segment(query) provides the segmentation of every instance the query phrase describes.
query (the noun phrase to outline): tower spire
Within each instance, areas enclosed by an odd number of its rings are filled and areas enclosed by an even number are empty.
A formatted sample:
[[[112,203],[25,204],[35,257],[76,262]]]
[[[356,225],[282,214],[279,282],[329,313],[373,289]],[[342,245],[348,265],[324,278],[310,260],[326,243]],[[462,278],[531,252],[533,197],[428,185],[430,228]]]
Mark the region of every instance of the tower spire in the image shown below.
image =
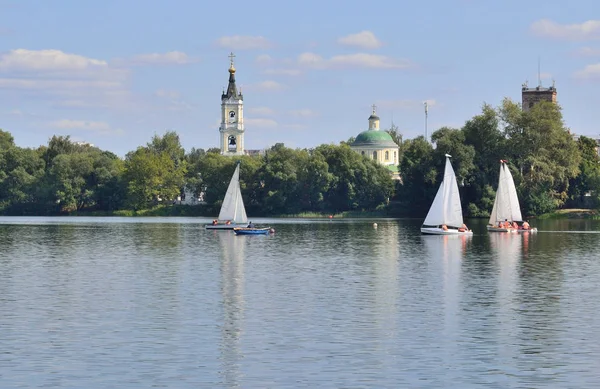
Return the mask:
[[[230,66],[228,71],[230,73],[228,86],[226,92],[222,94],[222,99],[228,99],[232,97],[241,98],[241,94],[238,94],[235,79],[235,72],[236,70],[234,66],[234,61],[235,55],[231,52],[229,56],[230,60]]]

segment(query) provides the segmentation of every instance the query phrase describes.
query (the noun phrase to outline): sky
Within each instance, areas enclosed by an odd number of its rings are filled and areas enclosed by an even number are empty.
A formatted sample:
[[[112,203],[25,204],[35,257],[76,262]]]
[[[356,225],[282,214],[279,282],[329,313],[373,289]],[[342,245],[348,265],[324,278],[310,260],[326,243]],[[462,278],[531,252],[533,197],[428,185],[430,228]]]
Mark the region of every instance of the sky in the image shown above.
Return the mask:
[[[72,140],[88,142],[122,156],[169,130],[177,132],[185,149],[219,147],[220,96],[228,81],[229,53],[235,53],[236,80],[244,96],[245,148],[262,150],[280,142],[291,148],[309,148],[325,143],[339,143],[367,129],[372,104],[376,104],[382,130],[396,124],[406,139],[429,134],[443,126],[458,127],[481,111],[483,102],[498,106],[505,96],[520,102],[521,84],[537,85],[539,75],[545,87],[555,82],[566,125],[576,134],[600,137],[600,4],[595,0],[577,0],[568,4],[559,0],[507,0],[496,2],[476,0],[384,1],[357,2],[305,0],[301,2],[270,1],[124,0],[83,1],[79,0],[0,0],[0,128],[11,133],[19,147],[45,146],[53,135],[70,135]],[[427,126],[423,102],[429,102]]]

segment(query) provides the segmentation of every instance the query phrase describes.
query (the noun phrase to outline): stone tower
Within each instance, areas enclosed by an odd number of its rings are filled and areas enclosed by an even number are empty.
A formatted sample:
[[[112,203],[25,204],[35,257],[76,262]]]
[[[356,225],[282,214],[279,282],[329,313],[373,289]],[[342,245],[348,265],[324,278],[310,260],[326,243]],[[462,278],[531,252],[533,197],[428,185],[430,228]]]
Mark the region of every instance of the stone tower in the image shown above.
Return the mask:
[[[553,81],[553,85],[547,88],[543,87],[540,83],[537,87],[533,88],[529,88],[526,81],[522,86],[522,107],[523,111],[527,111],[533,107],[537,103],[541,101],[546,101],[554,103],[557,103],[557,91]]]
[[[232,52],[229,57],[230,58],[229,79],[227,90],[222,93],[221,100],[221,124],[219,129],[220,133],[220,144],[221,154],[226,155],[244,155],[244,133],[243,110],[243,95],[236,88],[234,60],[235,56]]]

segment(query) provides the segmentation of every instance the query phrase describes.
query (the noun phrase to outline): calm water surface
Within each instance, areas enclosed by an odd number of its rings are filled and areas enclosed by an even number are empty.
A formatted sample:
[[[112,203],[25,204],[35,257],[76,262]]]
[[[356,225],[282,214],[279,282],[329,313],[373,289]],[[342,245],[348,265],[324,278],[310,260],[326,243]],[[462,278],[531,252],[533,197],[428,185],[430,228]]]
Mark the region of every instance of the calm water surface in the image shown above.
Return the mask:
[[[236,236],[231,232],[203,230],[209,219],[177,218],[0,218],[0,388],[9,388],[413,388],[600,388],[600,221],[542,221],[532,223],[541,230],[536,234],[487,234],[483,221],[470,221],[476,233],[472,238],[420,236],[418,220],[254,220],[277,229],[273,236]]]

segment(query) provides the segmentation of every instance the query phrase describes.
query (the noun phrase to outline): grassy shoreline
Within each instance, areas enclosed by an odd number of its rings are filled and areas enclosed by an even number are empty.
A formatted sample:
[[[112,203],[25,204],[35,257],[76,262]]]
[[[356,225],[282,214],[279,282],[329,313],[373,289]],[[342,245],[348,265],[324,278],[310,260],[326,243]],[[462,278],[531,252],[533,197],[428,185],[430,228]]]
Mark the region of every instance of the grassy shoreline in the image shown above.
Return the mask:
[[[159,206],[151,209],[139,210],[92,211],[79,211],[56,216],[109,217],[196,217],[215,218],[218,216],[208,208],[197,206],[173,205],[171,206]],[[296,214],[264,215],[253,214],[252,217],[271,218],[321,218],[326,219],[331,218],[374,218],[393,217],[384,211],[361,212],[353,211],[332,214],[328,213],[312,213],[308,212]]]
[[[600,216],[597,209],[562,209],[549,213],[543,214],[535,218],[538,219],[600,219]]]
[[[42,216],[71,216],[94,217],[202,217],[214,219],[218,214],[208,207],[179,205],[162,205],[151,209],[139,210],[89,211],[84,211],[72,212],[67,214],[47,215]],[[402,218],[406,216],[392,214],[386,210],[368,211],[350,211],[332,214],[328,213],[304,212],[306,213],[292,214],[266,215],[252,214],[251,217],[272,218],[296,218],[317,219],[321,218],[326,219],[331,218]],[[593,209],[561,209],[553,212],[540,215],[532,218],[541,219],[600,219],[600,214],[599,210]],[[7,216],[28,216],[26,215],[4,215]]]

